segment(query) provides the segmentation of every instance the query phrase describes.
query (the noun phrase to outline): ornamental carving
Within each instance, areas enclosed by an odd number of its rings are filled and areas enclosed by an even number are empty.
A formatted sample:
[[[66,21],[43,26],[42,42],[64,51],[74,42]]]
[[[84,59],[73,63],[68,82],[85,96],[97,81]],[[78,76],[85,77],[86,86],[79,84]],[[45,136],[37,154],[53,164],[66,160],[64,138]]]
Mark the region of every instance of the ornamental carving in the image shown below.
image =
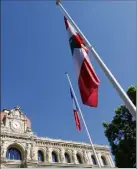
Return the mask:
[[[46,153],[47,161],[50,162],[52,161],[51,150],[51,148],[47,147],[46,149]]]
[[[0,148],[1,156],[4,157],[5,147],[5,143],[2,139]]]
[[[33,144],[31,146],[31,151],[30,156],[32,160],[34,160],[35,154],[35,152]]]
[[[0,150],[2,157],[4,153],[4,147],[0,146]]]
[[[65,162],[64,151],[63,149],[60,149],[60,160],[63,164]]]
[[[73,150],[72,155],[72,159],[75,164],[77,163],[76,152],[77,151]]]
[[[89,162],[88,156],[86,151],[83,152],[84,162],[88,164]]]

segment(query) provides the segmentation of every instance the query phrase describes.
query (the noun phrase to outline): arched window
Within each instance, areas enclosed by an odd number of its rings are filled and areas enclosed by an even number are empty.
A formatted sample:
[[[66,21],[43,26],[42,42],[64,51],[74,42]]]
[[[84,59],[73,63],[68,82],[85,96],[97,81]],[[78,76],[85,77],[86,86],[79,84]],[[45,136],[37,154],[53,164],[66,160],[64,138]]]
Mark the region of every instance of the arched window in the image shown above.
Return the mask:
[[[40,162],[44,162],[44,157],[43,152],[39,150],[38,153],[38,161]]]
[[[52,152],[52,161],[54,162],[58,162],[57,154],[54,152]]]
[[[71,163],[70,160],[70,155],[69,157],[68,153],[65,153],[65,159],[66,163]]]
[[[6,154],[6,158],[10,160],[22,160],[21,152],[16,148],[9,148]]]
[[[107,165],[106,158],[103,156],[101,156],[101,157],[103,164],[103,165]]]
[[[82,164],[82,160],[80,155],[79,154],[75,155],[77,156],[78,163]]]
[[[91,156],[93,164],[96,165],[97,165],[96,159],[95,159],[94,155]]]

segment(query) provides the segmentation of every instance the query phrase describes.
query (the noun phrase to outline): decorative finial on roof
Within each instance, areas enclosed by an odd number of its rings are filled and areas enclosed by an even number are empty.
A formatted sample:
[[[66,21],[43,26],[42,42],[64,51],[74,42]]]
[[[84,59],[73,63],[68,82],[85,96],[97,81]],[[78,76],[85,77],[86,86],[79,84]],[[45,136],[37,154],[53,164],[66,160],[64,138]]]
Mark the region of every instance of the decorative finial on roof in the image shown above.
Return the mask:
[[[14,108],[14,109],[19,110],[21,109],[19,108],[21,107],[17,106],[15,107]]]

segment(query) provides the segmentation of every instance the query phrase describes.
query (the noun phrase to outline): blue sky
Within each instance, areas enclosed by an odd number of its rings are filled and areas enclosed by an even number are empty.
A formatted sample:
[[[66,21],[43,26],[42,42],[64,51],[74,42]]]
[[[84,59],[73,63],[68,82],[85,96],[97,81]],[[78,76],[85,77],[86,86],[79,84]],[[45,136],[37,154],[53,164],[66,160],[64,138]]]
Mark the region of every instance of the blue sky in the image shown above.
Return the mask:
[[[64,73],[67,71],[69,74],[77,96],[91,136],[94,144],[108,144],[107,140],[104,135],[104,130],[102,126],[102,121],[111,121],[114,115],[115,108],[123,103],[122,101],[95,60],[89,52],[91,61],[100,80],[99,93],[99,104],[97,108],[92,108],[82,104],[78,88],[76,74],[68,41],[68,37],[65,28],[62,14],[59,8],[56,6],[54,1],[2,1],[2,27],[1,25],[2,36],[2,107],[11,109],[16,105],[20,106],[23,112],[31,119],[33,131],[40,136],[69,140],[89,142],[82,122],[82,132],[77,132],[74,120],[71,100],[69,91],[68,82]],[[135,14],[136,10],[135,5],[135,1],[76,1],[64,1],[63,4],[69,13],[99,54],[105,63],[125,90],[131,85],[135,85],[135,23],[136,19]]]

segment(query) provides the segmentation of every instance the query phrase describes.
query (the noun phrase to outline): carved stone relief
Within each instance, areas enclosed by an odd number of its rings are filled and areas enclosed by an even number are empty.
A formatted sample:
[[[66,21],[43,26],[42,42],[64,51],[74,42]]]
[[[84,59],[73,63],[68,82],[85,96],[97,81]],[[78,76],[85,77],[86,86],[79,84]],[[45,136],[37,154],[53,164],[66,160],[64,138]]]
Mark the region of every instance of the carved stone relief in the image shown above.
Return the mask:
[[[64,149],[60,149],[60,161],[61,163],[65,163],[65,159],[64,154],[65,153]]]
[[[34,145],[32,144],[31,143],[31,147],[30,156],[31,160],[36,160],[35,155],[36,154]]]
[[[26,156],[27,160],[31,160],[31,152],[30,154],[31,148],[31,144],[26,144],[26,150],[25,148],[26,154]]]
[[[4,157],[4,141],[2,139],[0,147],[1,152],[1,156]]]
[[[48,147],[44,148],[46,149],[46,156],[45,154],[46,158],[46,161],[49,162],[50,161],[49,157],[50,159],[49,152],[49,148]]]
[[[75,165],[76,164],[77,164],[76,151],[77,150],[73,150],[72,155],[72,159]]]
[[[86,151],[83,151],[84,162],[87,164],[89,164],[89,159]]]

